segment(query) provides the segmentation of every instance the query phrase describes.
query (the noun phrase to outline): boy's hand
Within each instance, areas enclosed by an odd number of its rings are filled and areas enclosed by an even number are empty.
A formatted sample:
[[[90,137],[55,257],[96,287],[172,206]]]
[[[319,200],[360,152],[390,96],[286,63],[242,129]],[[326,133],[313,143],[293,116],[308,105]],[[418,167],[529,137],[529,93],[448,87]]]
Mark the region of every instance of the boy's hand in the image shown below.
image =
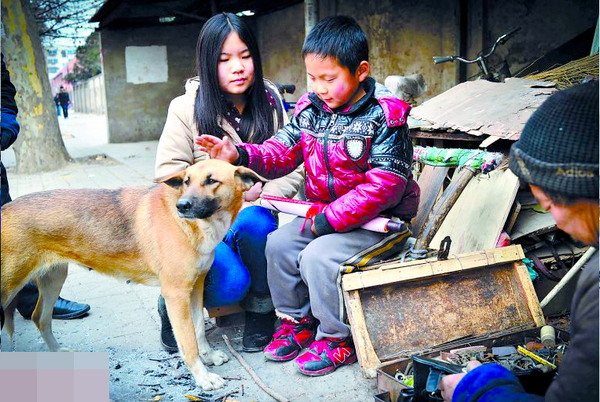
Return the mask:
[[[226,136],[222,139],[209,135],[203,134],[195,138],[195,143],[199,146],[199,150],[206,152],[214,159],[219,159],[231,163],[235,162],[239,157],[239,153],[236,148]]]

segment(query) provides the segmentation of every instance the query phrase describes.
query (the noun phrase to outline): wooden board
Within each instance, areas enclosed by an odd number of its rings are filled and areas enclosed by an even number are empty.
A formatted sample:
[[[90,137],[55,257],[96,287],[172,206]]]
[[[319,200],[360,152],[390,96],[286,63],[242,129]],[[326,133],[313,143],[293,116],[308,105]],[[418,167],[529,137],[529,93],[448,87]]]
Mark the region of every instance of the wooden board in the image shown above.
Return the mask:
[[[449,169],[448,167],[436,167],[425,165],[418,180],[418,184],[420,188],[420,197],[417,216],[413,220],[412,228],[413,236],[417,238],[425,221],[431,211],[443,188],[444,181]]]
[[[515,224],[511,234],[511,239],[516,240],[522,237],[536,235],[548,232],[556,229],[556,223],[550,213],[541,213],[530,208],[528,209],[521,210]]]
[[[503,170],[496,169],[489,174],[479,174],[470,181],[448,214],[434,237],[428,246],[437,250],[443,238],[450,236],[452,240],[450,253],[461,253],[494,248],[507,219],[510,209],[514,202],[519,185],[518,179],[509,169]]]
[[[433,130],[439,130],[464,133],[476,136],[486,135],[511,140],[517,140],[526,122],[536,109],[551,95],[557,91],[553,83],[529,80],[520,78],[509,78],[503,83],[495,83],[484,80],[468,81],[457,85],[416,107],[411,110],[411,115],[415,123],[411,124],[412,129]]]
[[[233,304],[235,305],[223,306],[219,307],[207,308],[208,313],[211,318],[220,317],[234,314],[245,311],[238,305],[240,304]]]
[[[503,230],[507,233],[509,234],[511,233],[521,210],[521,205],[518,200],[515,200],[509,214]]]
[[[428,260],[414,261],[402,264],[397,262],[382,264],[375,270],[347,274],[342,277],[342,287],[358,358],[364,375],[371,378],[381,362],[423,350],[450,341],[467,336],[478,336],[493,332],[514,328],[532,327],[544,325],[544,317],[526,268],[521,262],[524,255],[520,245],[458,255],[446,261]]]

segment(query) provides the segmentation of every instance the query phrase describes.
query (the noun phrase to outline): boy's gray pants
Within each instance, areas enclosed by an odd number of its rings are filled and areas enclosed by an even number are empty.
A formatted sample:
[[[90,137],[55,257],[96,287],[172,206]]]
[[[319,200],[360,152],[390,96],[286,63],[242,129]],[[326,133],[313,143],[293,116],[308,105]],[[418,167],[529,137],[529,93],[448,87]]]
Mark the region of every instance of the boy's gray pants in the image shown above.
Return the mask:
[[[350,337],[350,327],[344,323],[344,304],[341,287],[340,263],[348,259],[364,249],[380,241],[385,234],[358,229],[345,233],[336,233],[315,237],[310,230],[310,222],[300,231],[305,218],[295,218],[294,220],[271,233],[267,239],[266,250],[268,284],[275,307],[279,313],[290,316],[298,320],[306,316],[310,311],[320,322],[317,333],[317,340],[327,337]]]

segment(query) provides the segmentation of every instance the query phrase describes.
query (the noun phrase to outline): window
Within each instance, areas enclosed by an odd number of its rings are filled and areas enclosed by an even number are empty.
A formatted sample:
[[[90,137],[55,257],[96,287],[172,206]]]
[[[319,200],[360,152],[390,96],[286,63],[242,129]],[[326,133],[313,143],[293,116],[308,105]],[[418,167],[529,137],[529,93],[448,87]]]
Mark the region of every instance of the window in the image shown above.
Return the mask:
[[[75,54],[75,50],[68,50],[67,54],[68,53],[70,55],[74,55]]]
[[[48,56],[53,56],[53,57],[57,56],[57,50],[48,50]]]
[[[67,57],[67,53],[66,50],[62,50],[61,52],[61,56],[63,57]]]
[[[53,64],[58,64],[58,59],[49,59],[48,62],[48,64],[55,65]]]
[[[59,68],[55,67],[51,67],[49,68],[48,69],[49,73],[53,74],[59,71]]]

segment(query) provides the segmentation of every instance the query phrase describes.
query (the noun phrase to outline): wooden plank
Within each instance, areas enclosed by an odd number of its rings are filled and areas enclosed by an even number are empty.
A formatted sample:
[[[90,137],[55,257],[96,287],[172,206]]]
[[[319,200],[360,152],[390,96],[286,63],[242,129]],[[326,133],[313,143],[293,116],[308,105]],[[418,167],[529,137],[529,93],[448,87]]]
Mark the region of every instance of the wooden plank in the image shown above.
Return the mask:
[[[515,224],[519,214],[521,210],[521,205],[518,200],[515,200],[513,207],[512,207],[505,225],[503,230],[507,233],[510,234]]]
[[[478,142],[482,141],[481,137],[471,135],[459,132],[455,132],[451,133],[444,131],[439,131],[435,132],[416,130],[410,130],[410,136],[414,138],[421,139],[431,139],[459,141],[463,141]]]
[[[521,261],[514,263],[516,276],[520,287],[528,306],[528,309],[537,327],[545,326],[545,320],[543,312],[539,302],[538,297],[526,267]]]
[[[373,347],[366,324],[361,301],[358,290],[344,293],[344,298],[347,310],[348,318],[351,324],[351,329],[356,352],[359,363],[363,371],[363,375],[367,378],[375,378],[377,368],[381,363],[376,354]]]
[[[423,225],[414,247],[415,250],[423,250],[427,248],[444,221],[447,215],[470,181],[475,174],[475,170],[469,167],[465,167],[459,170],[456,170],[452,181],[435,204]]]
[[[218,317],[239,313],[245,311],[237,304],[233,304],[235,305],[217,307],[211,308],[207,308],[210,317],[215,318],[213,317]]]
[[[479,174],[470,181],[452,208],[448,213],[439,229],[430,243],[435,249],[446,236],[450,236],[452,241],[449,253],[462,253],[492,248],[496,246],[496,242],[507,219],[510,209],[514,202],[519,185],[518,179],[509,169],[503,170],[497,169],[488,174]]]
[[[425,165],[418,180],[418,184],[420,188],[420,197],[417,216],[413,220],[412,228],[413,236],[418,238],[424,223],[433,207],[435,202],[438,198],[442,190],[444,181],[450,167],[436,167]]]
[[[464,270],[487,267],[495,265],[515,262],[525,258],[521,245],[513,245],[507,247],[449,256],[448,260],[439,261],[435,258],[412,261],[405,263],[396,262],[379,265],[378,269],[350,273],[342,276],[342,288],[346,291],[350,291],[399,282],[402,282],[448,274]]]

